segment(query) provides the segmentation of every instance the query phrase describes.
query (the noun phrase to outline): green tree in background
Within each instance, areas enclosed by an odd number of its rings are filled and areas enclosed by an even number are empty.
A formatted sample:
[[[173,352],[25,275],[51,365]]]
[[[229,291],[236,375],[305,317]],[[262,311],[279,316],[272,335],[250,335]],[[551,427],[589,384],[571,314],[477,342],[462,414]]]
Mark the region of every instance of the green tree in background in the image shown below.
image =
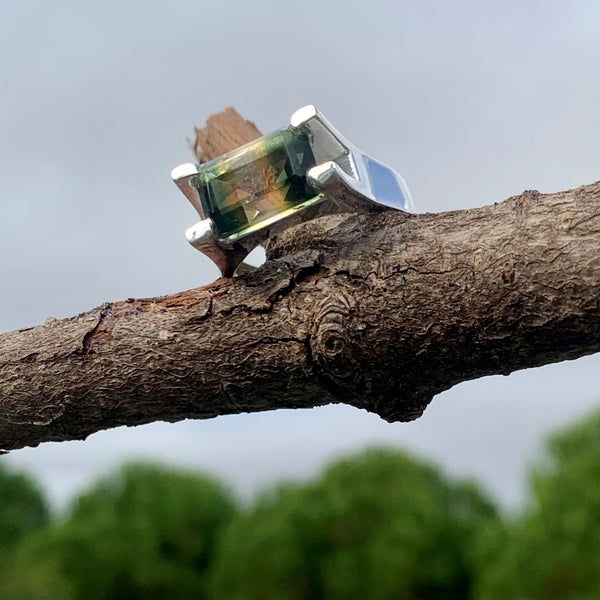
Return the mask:
[[[176,472],[155,466],[135,464],[126,467],[116,475],[103,481],[78,499],[67,519],[39,531],[24,542],[15,556],[11,579],[4,597],[34,600],[109,600],[173,600],[205,597],[206,580],[216,539],[222,527],[234,515],[235,505],[231,495],[217,482],[210,478]]]
[[[214,571],[213,598],[224,600],[391,600],[400,598],[410,600],[464,600],[470,598],[474,558],[472,552],[478,532],[497,519],[494,507],[475,486],[467,484],[456,485],[446,481],[436,469],[401,453],[387,450],[374,450],[336,463],[314,484],[282,487],[260,499],[252,509],[238,515],[231,523],[220,540]]]
[[[510,528],[504,544],[498,544],[498,552],[488,562],[483,574],[478,596],[482,600],[507,600],[525,598],[540,600],[594,600],[600,597],[600,413],[550,438],[545,462],[532,472],[531,483],[533,498],[528,509]]]
[[[19,473],[13,473],[0,464],[0,562],[4,562],[15,544],[25,535],[45,524],[48,518],[48,507],[45,499],[38,487],[31,478]]]
[[[432,466],[394,450],[372,450],[334,463],[316,481],[295,485],[282,485],[262,495],[245,510],[238,510],[230,493],[215,480],[147,465],[129,465],[79,497],[66,517],[47,524],[47,508],[42,496],[28,478],[0,469],[0,600],[174,600],[195,598],[214,600],[595,600],[600,597],[600,412],[549,439],[545,458],[532,473],[532,497],[524,513],[503,521],[492,504],[475,484],[453,482]]]

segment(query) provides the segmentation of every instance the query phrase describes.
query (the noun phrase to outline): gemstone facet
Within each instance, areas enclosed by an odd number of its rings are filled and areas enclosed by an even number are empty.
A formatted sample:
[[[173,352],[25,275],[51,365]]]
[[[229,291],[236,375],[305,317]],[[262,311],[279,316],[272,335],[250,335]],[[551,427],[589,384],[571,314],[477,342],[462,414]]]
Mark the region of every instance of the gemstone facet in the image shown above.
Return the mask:
[[[193,182],[199,194],[205,218],[212,218],[218,240],[233,241],[289,215],[298,210],[319,201],[323,196],[308,183],[306,174],[316,163],[306,132],[282,129],[241,147],[201,166]]]

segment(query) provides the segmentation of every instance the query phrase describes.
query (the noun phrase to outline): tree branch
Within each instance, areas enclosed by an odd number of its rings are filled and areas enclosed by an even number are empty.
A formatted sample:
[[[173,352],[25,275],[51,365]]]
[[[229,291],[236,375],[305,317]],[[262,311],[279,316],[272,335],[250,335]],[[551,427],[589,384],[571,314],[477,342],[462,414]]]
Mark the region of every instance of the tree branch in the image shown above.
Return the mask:
[[[269,243],[267,264],[238,279],[220,279],[210,285],[171,296],[109,303],[69,320],[50,319],[38,327],[0,335],[0,448],[8,450],[52,440],[78,439],[110,427],[282,408],[306,407],[343,402],[375,412],[389,421],[416,419],[434,395],[462,381],[579,357],[600,351],[600,182],[548,196],[529,191],[498,204],[470,210],[416,216],[394,211],[375,215],[329,215],[287,230]],[[258,135],[258,131],[231,110],[210,120],[207,130],[196,133],[204,161]]]

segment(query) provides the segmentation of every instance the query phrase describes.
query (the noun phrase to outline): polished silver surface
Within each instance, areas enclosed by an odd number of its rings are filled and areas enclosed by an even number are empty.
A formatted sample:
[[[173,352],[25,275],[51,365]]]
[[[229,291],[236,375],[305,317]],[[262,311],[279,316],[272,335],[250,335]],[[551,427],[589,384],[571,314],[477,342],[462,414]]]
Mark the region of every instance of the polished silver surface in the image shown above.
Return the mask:
[[[327,214],[350,212],[375,212],[387,209],[394,209],[415,212],[410,193],[402,177],[390,168],[362,152],[341,135],[315,106],[307,105],[294,112],[291,117],[289,129],[307,131],[316,163],[307,173],[308,182],[318,191],[323,193],[323,200],[303,208],[232,241],[219,239],[216,234],[213,221],[205,215],[198,189],[193,183],[202,166],[191,163],[185,163],[173,169],[171,175],[175,183],[194,207],[202,219],[184,233],[189,243],[214,261],[225,278],[246,271],[251,267],[242,262],[246,255],[270,236],[299,223]]]
[[[201,217],[205,217],[198,189],[193,184],[193,177],[199,173],[199,166],[193,163],[185,163],[174,168],[171,172],[171,176],[173,180],[182,192],[200,215]]]

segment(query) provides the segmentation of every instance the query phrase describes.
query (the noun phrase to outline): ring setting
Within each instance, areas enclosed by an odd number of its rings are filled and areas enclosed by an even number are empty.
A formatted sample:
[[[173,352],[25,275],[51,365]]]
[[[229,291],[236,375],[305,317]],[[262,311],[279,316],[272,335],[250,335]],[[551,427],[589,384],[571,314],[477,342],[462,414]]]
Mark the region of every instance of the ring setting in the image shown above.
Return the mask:
[[[204,164],[185,163],[172,170],[171,177],[199,214],[201,220],[186,231],[186,238],[192,245],[213,260],[225,277],[233,276],[249,252],[266,241],[268,237],[296,224],[327,214],[347,212],[377,212],[388,209],[414,211],[409,191],[402,177],[385,165],[363,153],[341,135],[312,104],[293,112],[289,126],[255,140]]]

